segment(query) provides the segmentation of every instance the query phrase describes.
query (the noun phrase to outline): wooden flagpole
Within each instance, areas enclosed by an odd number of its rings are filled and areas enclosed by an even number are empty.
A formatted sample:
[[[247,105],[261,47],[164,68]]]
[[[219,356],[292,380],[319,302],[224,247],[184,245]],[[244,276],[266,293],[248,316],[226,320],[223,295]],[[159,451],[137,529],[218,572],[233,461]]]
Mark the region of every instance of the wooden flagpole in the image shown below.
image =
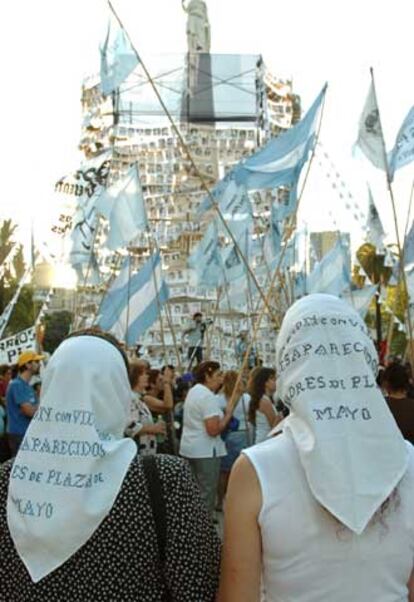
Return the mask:
[[[152,270],[152,274],[156,296],[157,310],[160,324],[160,328],[161,340],[163,350],[164,360],[166,360],[167,355],[165,339],[164,327],[162,315],[162,308],[159,296],[159,289],[154,264],[154,248],[152,243],[151,234],[149,237],[149,247],[151,264]]]
[[[127,297],[127,308],[126,319],[125,340],[125,344],[128,349],[128,332],[129,328],[130,308],[130,295],[131,273],[131,254],[129,251],[128,258],[128,276]]]
[[[407,298],[407,306],[406,315],[409,333],[409,344],[410,362],[412,369],[414,366],[414,361],[412,345],[413,337],[413,330],[409,306],[409,298],[407,282],[404,267],[404,256],[403,247],[401,243],[396,209],[396,205],[388,167],[388,161],[379,108],[377,97],[373,68],[371,66],[370,71],[376,107],[377,107],[381,133],[381,140],[387,185],[392,207],[394,224],[399,257],[399,275],[398,282],[402,281],[403,283],[404,291]]]
[[[254,327],[253,332],[252,340],[256,339],[267,305],[271,300],[276,279],[281,276],[280,270],[287,248],[287,244],[285,244],[282,249],[279,258],[278,263],[271,280],[267,295],[267,304],[262,307]],[[315,142],[305,175],[295,210],[289,221],[294,225],[298,211],[314,159],[316,146],[319,138],[322,124],[325,104],[325,95],[321,107],[320,117]],[[248,364],[248,358],[253,344],[249,341],[238,376],[233,393],[229,402],[230,407],[234,407],[236,402],[235,393],[242,379]],[[284,242],[287,243],[292,233],[292,229],[286,228],[284,234]],[[258,312],[260,309],[260,300],[257,307]]]
[[[180,144],[201,184],[211,202],[226,230],[246,268],[256,285],[262,300],[267,309],[272,320],[273,320],[273,312],[266,296],[258,283],[254,273],[251,268],[238,243],[227,223],[216,200],[210,190],[205,177],[199,169],[180,131],[163,100],[154,81],[137,51],[128,33],[110,0],[107,0],[111,10],[128,39],[135,54],[158,100],[170,123],[172,128],[178,139]]]
[[[168,304],[168,300],[164,305],[167,322],[170,330],[173,341],[174,348],[177,359],[177,366],[180,371],[182,371],[182,364],[175,331],[173,324],[172,318]],[[149,236],[152,237],[153,243],[157,251],[161,256],[161,252],[157,241],[154,235],[152,235],[149,230]]]

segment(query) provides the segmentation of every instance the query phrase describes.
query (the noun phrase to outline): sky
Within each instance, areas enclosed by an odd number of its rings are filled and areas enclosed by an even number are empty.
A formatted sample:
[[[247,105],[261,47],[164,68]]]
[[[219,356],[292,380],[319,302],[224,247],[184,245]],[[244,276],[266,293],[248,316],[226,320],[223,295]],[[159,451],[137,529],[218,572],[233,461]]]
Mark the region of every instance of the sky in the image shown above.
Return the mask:
[[[275,75],[293,79],[295,93],[301,96],[303,109],[307,110],[326,80],[329,84],[320,142],[331,159],[315,162],[304,194],[300,217],[313,230],[341,228],[351,230],[356,238],[362,236],[361,228],[343,204],[332,187],[332,172],[338,173],[363,213],[367,205],[366,183],[370,182],[386,231],[395,239],[390,201],[386,193],[385,176],[362,159],[353,157],[352,148],[357,136],[358,121],[369,87],[369,67],[374,66],[379,104],[387,148],[391,148],[403,119],[414,102],[414,79],[412,75],[412,20],[408,0],[394,0],[392,5],[372,0],[297,0],[293,2],[276,2],[272,0],[207,0],[212,34],[212,53],[261,53],[267,65]],[[49,237],[50,216],[56,212],[58,199],[53,193],[55,181],[77,167],[81,158],[77,150],[81,119],[80,95],[83,76],[99,71],[99,45],[103,38],[108,16],[107,0],[14,0],[0,5],[0,47],[3,79],[0,106],[2,118],[2,189],[0,199],[0,219],[10,217],[19,225],[18,238],[28,247],[32,220],[37,242]],[[129,32],[139,52],[151,72],[151,55],[186,51],[185,17],[179,0],[111,0]],[[400,228],[404,228],[414,169],[413,164],[397,172],[395,188]]]

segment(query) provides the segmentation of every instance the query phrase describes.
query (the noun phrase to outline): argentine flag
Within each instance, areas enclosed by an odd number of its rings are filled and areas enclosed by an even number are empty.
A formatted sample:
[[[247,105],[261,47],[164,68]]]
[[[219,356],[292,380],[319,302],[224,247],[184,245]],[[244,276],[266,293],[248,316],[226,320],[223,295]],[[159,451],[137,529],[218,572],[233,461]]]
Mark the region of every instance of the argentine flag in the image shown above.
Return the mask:
[[[153,256],[151,256],[138,273],[131,275],[130,258],[126,260],[120,272],[103,299],[97,320],[97,324],[104,330],[112,333],[129,346],[135,345],[140,337],[146,332],[159,317],[159,309],[168,299],[169,295],[168,288],[162,276],[161,261],[160,253],[158,252]]]
[[[111,14],[108,26],[107,34],[103,45],[100,50],[101,56],[101,91],[104,96],[108,96],[118,88],[139,63],[139,59],[130,42],[125,32],[120,26],[115,17]]]
[[[324,293],[338,296],[342,294],[345,288],[349,287],[351,282],[351,277],[349,269],[349,251],[339,239],[334,247],[322,259],[316,266],[309,276],[307,284],[307,291],[309,294],[318,293]]]

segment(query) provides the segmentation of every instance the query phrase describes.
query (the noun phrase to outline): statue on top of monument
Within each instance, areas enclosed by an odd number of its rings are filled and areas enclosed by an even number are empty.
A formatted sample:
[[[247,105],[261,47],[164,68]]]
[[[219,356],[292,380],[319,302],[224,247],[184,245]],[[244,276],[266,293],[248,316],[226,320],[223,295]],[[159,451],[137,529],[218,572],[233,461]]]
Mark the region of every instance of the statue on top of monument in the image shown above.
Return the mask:
[[[204,0],[190,0],[186,6],[186,0],[182,0],[182,4],[184,11],[188,14],[187,29],[188,51],[191,53],[210,53],[210,25],[209,23],[206,4]]]

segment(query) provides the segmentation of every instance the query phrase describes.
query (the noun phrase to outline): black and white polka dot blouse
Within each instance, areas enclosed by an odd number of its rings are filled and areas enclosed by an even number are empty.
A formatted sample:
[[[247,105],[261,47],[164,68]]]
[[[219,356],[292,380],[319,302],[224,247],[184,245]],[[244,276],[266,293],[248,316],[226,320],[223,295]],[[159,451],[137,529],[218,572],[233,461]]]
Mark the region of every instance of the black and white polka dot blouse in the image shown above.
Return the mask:
[[[8,484],[11,462],[0,465],[0,602],[101,602],[162,602],[165,591],[164,579],[168,586],[172,600],[178,602],[213,602],[218,586],[220,543],[216,532],[203,506],[197,487],[186,464],[180,459],[169,456],[157,456],[156,460],[163,489],[166,493],[167,535],[165,574],[163,578],[157,565],[157,540],[141,460],[137,458],[133,460],[111,512],[84,546],[63,565],[35,585],[16,552],[8,529],[6,512]],[[64,537],[64,533],[57,533],[55,537]]]

